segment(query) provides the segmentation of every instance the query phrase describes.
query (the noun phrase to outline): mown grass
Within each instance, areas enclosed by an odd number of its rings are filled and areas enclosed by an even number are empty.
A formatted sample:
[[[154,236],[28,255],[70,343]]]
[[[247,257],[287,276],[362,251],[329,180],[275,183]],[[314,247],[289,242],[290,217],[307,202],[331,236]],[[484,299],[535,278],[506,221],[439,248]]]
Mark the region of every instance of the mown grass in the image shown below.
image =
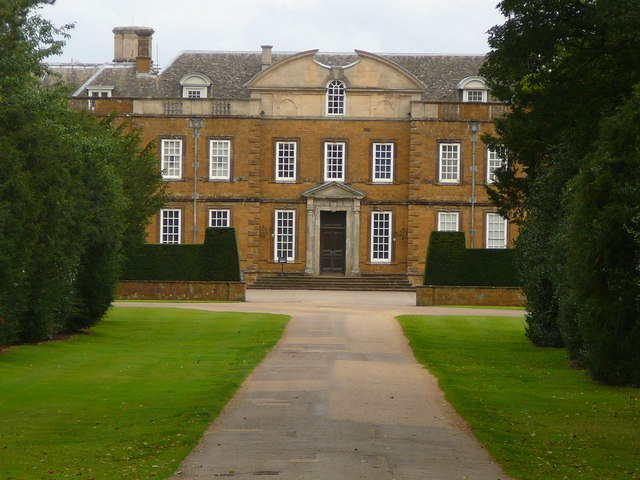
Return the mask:
[[[605,386],[595,383],[582,371],[570,368],[565,350],[533,347],[524,336],[524,322],[521,318],[499,317],[449,317],[401,316],[399,320],[418,360],[437,376],[441,387],[454,407],[471,425],[476,436],[510,475],[519,480],[561,479],[594,480],[640,479],[640,390]]]
[[[68,340],[9,349],[0,355],[0,478],[20,480],[77,478],[99,480],[166,478],[175,471],[181,461],[194,447],[209,423],[215,418],[243,381],[281,336],[287,318],[282,315],[218,313],[179,309],[115,308],[91,333]]]

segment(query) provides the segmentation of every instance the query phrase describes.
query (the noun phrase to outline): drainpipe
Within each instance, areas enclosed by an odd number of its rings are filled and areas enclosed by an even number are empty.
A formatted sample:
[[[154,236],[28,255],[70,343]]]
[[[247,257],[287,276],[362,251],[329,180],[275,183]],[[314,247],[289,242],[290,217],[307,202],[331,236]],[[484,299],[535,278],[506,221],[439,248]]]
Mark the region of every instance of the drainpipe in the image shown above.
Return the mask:
[[[197,227],[197,211],[198,189],[198,173],[197,175],[199,165],[198,158],[198,145],[199,131],[203,124],[203,120],[200,118],[192,118],[190,121],[190,125],[193,129],[194,149],[194,154],[193,169],[194,173],[193,182],[193,224],[192,228],[193,234],[193,239],[192,243],[196,244],[197,240],[198,225]]]
[[[475,232],[475,205],[477,200],[476,197],[476,174],[477,172],[476,157],[477,135],[480,129],[480,122],[470,121],[468,124],[468,129],[471,134],[472,152],[472,165],[470,169],[472,178],[471,189],[471,199],[470,197],[471,208],[470,243],[470,248],[474,248],[476,230]]]

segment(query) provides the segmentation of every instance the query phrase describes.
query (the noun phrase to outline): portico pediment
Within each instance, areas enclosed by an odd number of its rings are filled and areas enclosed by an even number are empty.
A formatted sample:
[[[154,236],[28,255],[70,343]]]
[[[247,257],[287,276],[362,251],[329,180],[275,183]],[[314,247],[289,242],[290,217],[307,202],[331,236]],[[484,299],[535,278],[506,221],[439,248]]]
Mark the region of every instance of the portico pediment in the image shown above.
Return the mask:
[[[301,193],[304,198],[319,199],[355,199],[360,200],[366,196],[367,194],[358,189],[342,183],[334,182],[327,182],[311,188]]]

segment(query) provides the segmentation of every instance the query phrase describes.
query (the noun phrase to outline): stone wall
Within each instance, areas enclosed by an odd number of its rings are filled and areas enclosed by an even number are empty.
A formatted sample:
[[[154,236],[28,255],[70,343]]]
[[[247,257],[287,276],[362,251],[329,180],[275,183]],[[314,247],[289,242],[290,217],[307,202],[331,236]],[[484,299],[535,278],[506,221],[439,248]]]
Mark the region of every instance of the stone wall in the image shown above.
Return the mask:
[[[520,307],[525,305],[525,298],[520,288],[508,287],[487,287],[465,286],[439,286],[426,285],[426,286],[416,286],[416,306],[456,305],[495,306],[515,306]]]
[[[122,300],[183,300],[202,301],[206,300],[235,301],[246,301],[246,282],[213,282],[187,281],[183,282],[163,281],[123,281],[118,284],[116,298]]]

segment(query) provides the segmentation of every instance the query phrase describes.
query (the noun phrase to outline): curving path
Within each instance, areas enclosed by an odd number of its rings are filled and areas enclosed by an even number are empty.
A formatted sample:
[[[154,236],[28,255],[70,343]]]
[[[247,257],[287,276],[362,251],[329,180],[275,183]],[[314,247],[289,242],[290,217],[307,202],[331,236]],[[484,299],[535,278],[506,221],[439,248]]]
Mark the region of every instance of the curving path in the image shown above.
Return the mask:
[[[170,480],[240,479],[321,480],[510,480],[469,432],[465,423],[446,402],[435,378],[416,361],[394,317],[400,314],[489,315],[513,316],[520,312],[500,310],[475,310],[415,306],[415,294],[400,292],[348,292],[247,290],[247,303],[156,304],[159,306],[208,310],[283,313],[292,317],[280,342],[250,376],[216,421],[210,426],[200,443]],[[156,306],[149,303],[130,303],[126,306]]]

